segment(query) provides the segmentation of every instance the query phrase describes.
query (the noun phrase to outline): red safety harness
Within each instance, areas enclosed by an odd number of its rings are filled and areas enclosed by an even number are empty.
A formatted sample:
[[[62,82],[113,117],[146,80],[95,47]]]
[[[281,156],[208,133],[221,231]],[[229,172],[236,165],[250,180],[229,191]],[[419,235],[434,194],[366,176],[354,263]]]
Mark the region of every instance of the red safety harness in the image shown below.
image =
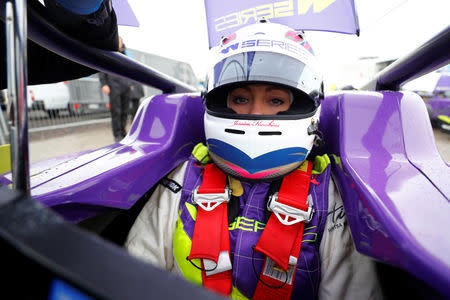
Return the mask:
[[[264,264],[253,299],[289,299],[291,295],[295,276],[297,263],[300,253],[302,236],[305,222],[309,222],[314,212],[312,204],[307,201],[309,186],[311,181],[312,163],[307,161],[306,171],[299,169],[288,175],[283,180],[280,190],[269,198],[268,209],[273,212],[254,250],[264,253],[266,257]],[[193,200],[198,206],[191,251],[188,259],[202,258],[202,277],[204,286],[225,296],[229,296],[232,288],[232,276],[228,227],[227,206],[231,193],[226,186],[226,176],[212,163],[205,166],[202,183],[200,187],[193,192]]]

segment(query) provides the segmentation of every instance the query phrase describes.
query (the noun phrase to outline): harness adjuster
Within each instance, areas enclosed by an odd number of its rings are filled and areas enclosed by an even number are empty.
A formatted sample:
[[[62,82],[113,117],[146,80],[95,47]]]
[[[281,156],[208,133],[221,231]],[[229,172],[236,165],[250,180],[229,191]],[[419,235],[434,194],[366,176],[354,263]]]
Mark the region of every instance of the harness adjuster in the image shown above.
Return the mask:
[[[292,225],[303,221],[308,224],[311,220],[315,211],[312,207],[312,202],[311,204],[308,198],[308,210],[306,211],[278,202],[278,192],[270,196],[267,205],[267,209],[273,212],[281,223],[285,225]],[[293,220],[289,220],[290,217]]]
[[[206,211],[211,211],[224,202],[228,203],[230,200],[232,190],[227,187],[225,187],[224,193],[211,193],[199,194],[198,191],[199,187],[197,187],[192,193],[192,201],[196,204],[201,207]]]

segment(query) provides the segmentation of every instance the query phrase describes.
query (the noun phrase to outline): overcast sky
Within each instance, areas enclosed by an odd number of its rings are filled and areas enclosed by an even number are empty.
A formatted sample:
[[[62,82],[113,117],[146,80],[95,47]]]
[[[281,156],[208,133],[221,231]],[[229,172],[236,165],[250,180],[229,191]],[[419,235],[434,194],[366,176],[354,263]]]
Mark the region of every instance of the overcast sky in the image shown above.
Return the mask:
[[[321,32],[307,32],[307,37],[321,62],[327,85],[334,83],[339,86],[348,83],[347,75],[348,65],[354,63],[361,57],[377,56],[381,59],[397,58],[408,53],[425,42],[448,26],[450,22],[450,0],[356,0],[361,33],[359,37],[342,34]],[[120,26],[119,32],[128,47],[190,63],[199,79],[204,79],[206,72],[205,56],[208,52],[208,43],[205,12],[203,0],[128,0],[141,24],[139,28]]]

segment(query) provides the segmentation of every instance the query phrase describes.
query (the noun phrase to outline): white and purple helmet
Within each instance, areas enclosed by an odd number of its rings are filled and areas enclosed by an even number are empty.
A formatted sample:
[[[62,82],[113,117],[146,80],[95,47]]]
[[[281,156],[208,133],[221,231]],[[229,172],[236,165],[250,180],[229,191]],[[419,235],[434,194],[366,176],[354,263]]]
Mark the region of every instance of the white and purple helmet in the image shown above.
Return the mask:
[[[205,96],[206,108],[204,123],[207,144],[211,158],[222,171],[238,179],[249,181],[271,181],[287,174],[298,168],[308,155],[314,143],[320,114],[320,101],[323,96],[323,79],[316,59],[309,44],[300,33],[286,26],[274,23],[262,22],[239,29],[236,33],[222,41],[221,45],[211,49],[213,56],[212,68],[208,72],[207,92]],[[289,109],[274,115],[248,115],[238,114],[227,107],[228,92],[235,87],[252,83],[261,83],[279,85],[292,91],[293,100]]]

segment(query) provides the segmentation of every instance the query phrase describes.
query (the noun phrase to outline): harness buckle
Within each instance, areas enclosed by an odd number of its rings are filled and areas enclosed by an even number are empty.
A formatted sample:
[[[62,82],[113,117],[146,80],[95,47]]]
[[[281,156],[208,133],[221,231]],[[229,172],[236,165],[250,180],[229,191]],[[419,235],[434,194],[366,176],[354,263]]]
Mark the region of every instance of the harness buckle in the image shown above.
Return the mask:
[[[196,204],[201,207],[206,211],[211,211],[213,210],[222,203],[225,202],[229,203],[231,196],[231,192],[233,191],[227,187],[225,187],[225,189],[224,193],[217,193],[199,194],[198,191],[199,187],[197,187],[192,193],[192,201]]]
[[[267,206],[268,210],[273,212],[282,224],[287,225],[291,225],[295,224],[299,222],[305,221],[306,224],[310,222],[315,211],[312,207],[312,204],[308,195],[308,201],[307,199],[308,206],[308,210],[306,211],[292,207],[282,203],[278,202],[278,191],[276,193],[270,196],[268,202]],[[294,220],[289,220],[290,217]]]

